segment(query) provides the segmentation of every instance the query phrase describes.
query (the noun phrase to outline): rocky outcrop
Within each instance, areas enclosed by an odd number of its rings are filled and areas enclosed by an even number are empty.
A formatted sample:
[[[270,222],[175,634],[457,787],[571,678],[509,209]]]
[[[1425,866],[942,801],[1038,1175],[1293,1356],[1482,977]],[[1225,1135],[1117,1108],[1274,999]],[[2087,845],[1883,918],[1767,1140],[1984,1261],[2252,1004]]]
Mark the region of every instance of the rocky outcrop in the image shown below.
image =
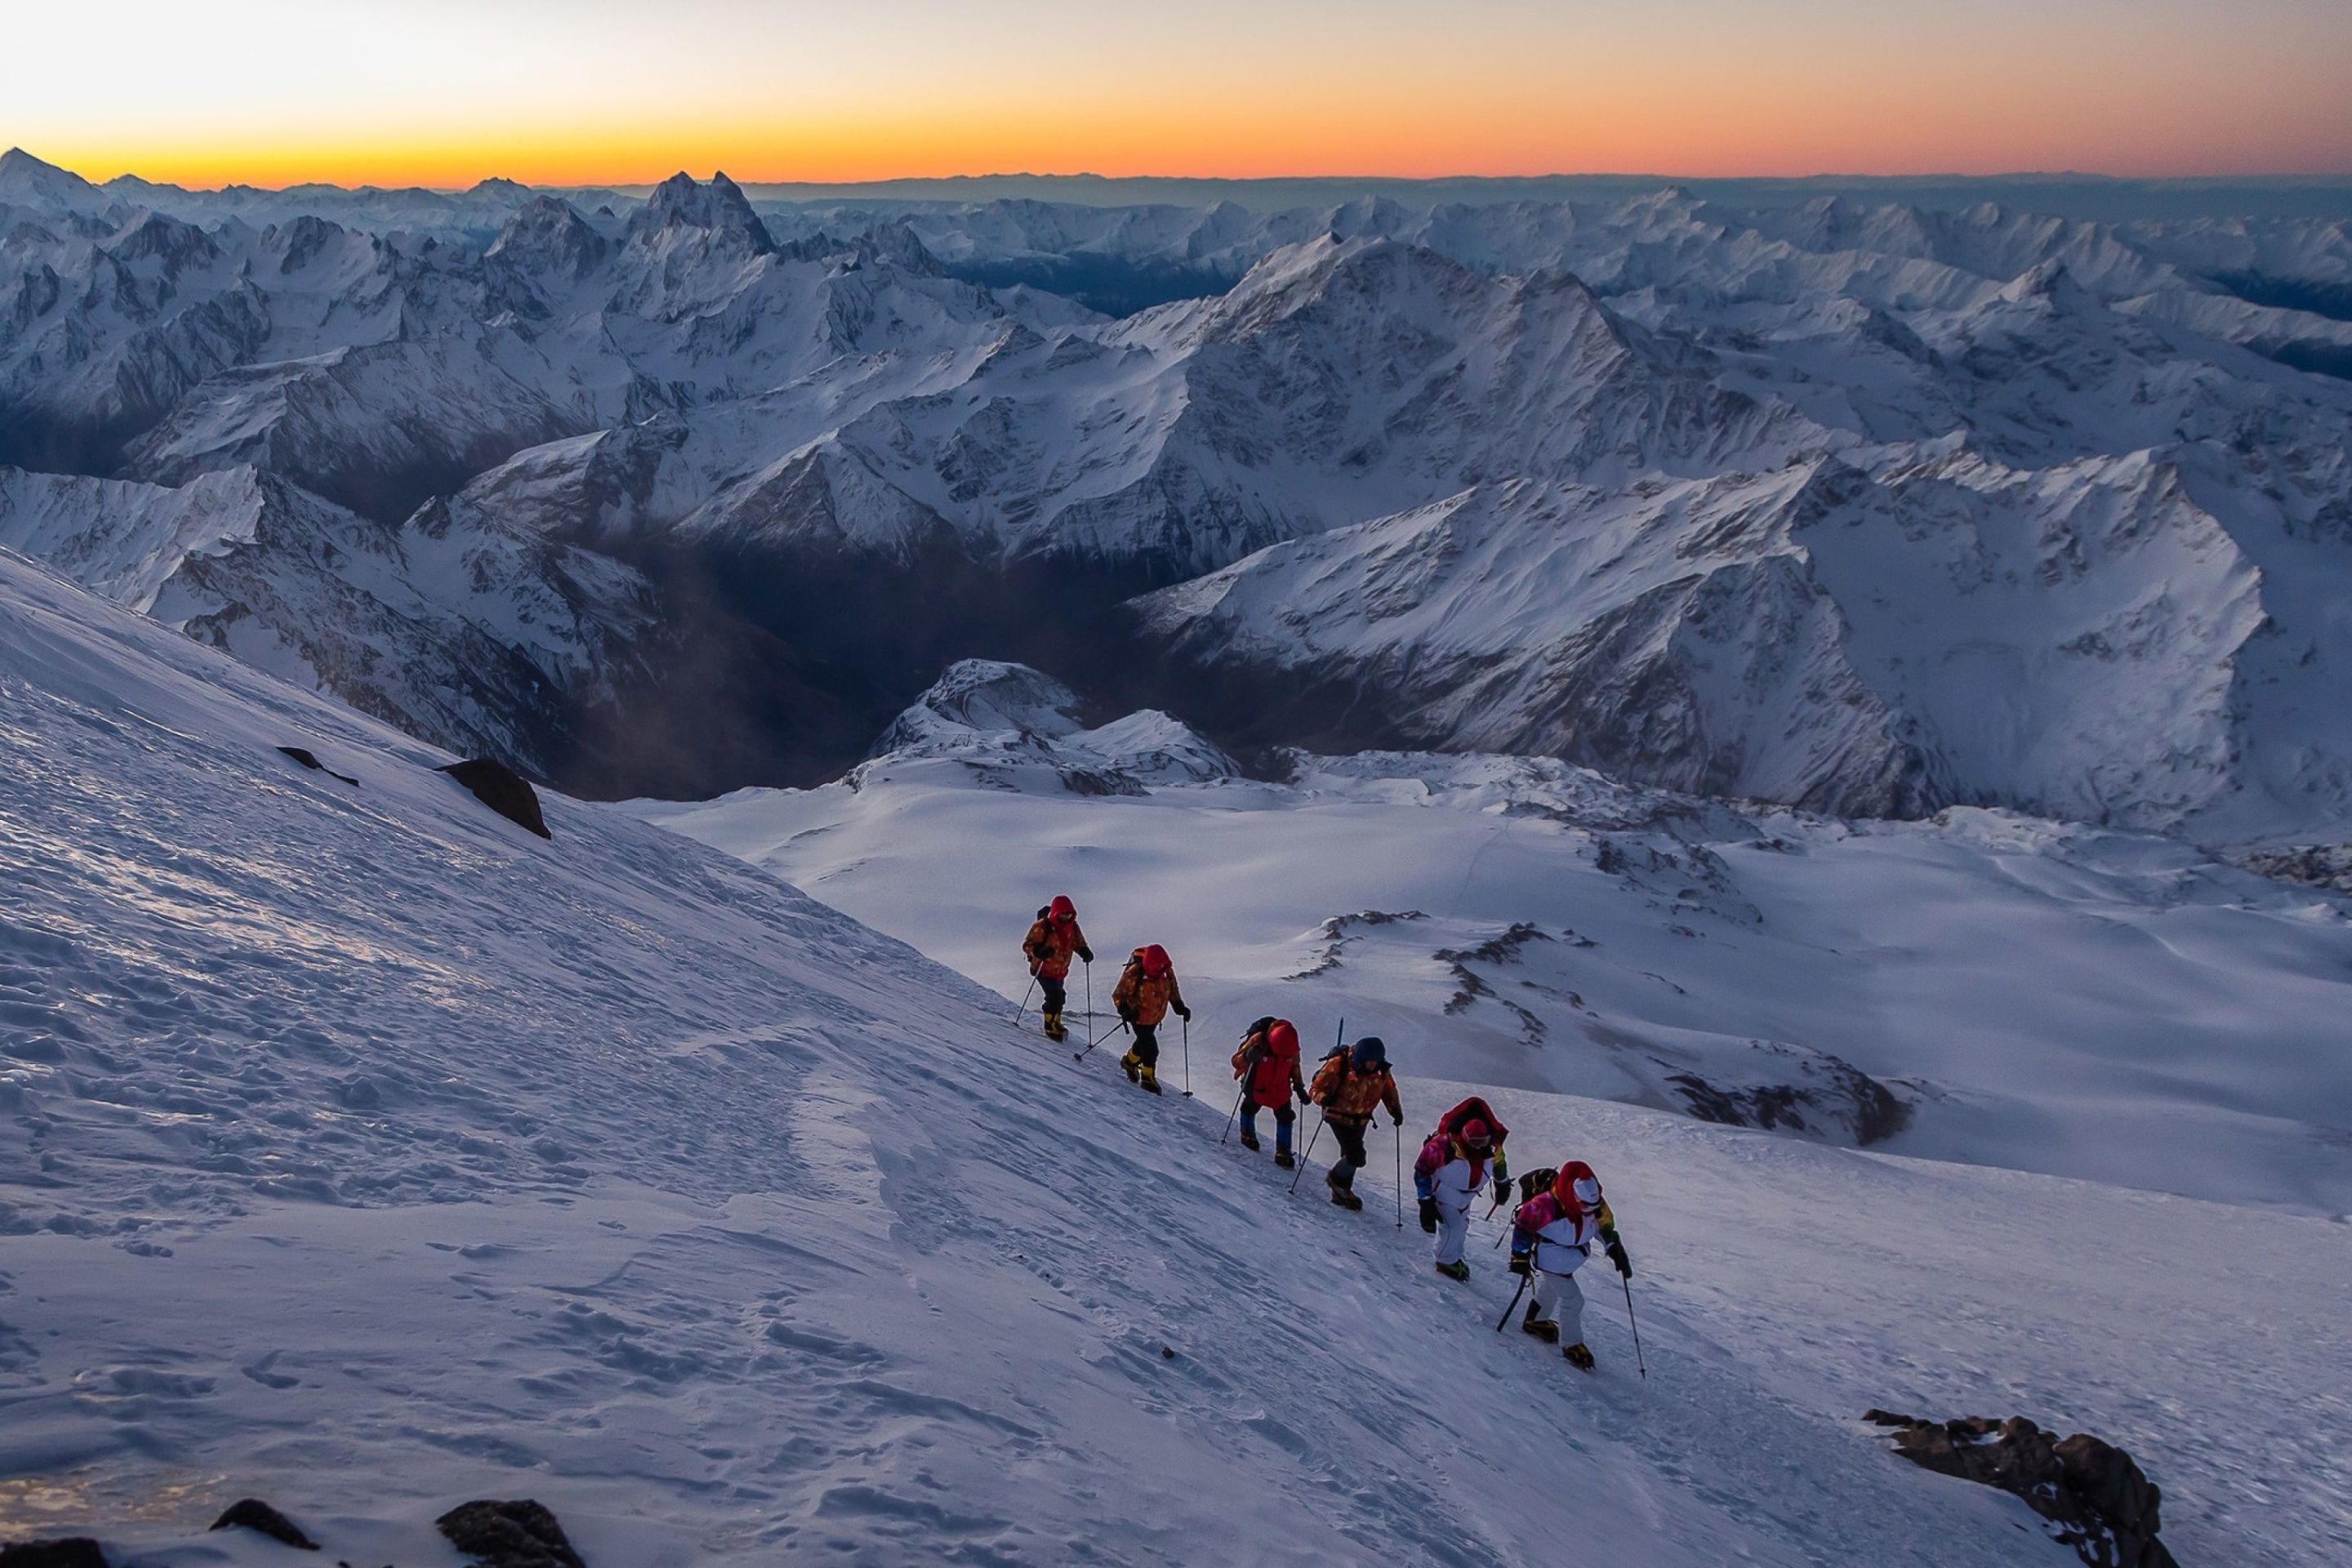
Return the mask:
[[[551,838],[534,788],[510,768],[490,758],[475,758],[443,766],[437,769],[466,787],[493,811],[544,839]]]
[[[1937,1424],[1874,1408],[1864,1419],[1891,1428],[1896,1453],[1923,1468],[2014,1493],[2048,1521],[2055,1539],[2072,1547],[2088,1568],[2177,1568],[2175,1558],[2159,1541],[2161,1492],[2126,1452],[2093,1436],[2078,1434],[2062,1439],[2024,1418],[1963,1417]]]
[[[0,1568],[110,1568],[105,1556],[95,1539],[76,1537],[0,1544]]]
[[[437,1529],[461,1552],[477,1558],[487,1568],[585,1568],[552,1512],[534,1500],[498,1500],[467,1501],[436,1521]]]

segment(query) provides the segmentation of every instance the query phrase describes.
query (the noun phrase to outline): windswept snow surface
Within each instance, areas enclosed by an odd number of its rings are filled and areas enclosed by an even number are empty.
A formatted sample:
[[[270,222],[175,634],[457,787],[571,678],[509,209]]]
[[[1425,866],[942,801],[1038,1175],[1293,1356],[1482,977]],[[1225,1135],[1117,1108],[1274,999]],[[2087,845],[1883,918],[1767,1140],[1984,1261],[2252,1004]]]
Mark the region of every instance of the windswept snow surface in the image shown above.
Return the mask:
[[[1865,1403],[2031,1411],[2128,1444],[2168,1489],[2168,1531],[2187,1562],[2340,1561],[2347,1535],[2341,1290],[2352,1233],[2336,1224],[1779,1140],[1552,1094],[1506,1093],[1522,1161],[1581,1152],[1603,1165],[1638,1258],[1651,1376],[1635,1378],[1618,1309],[1594,1292],[1595,1379],[1492,1323],[1508,1292],[1489,1251],[1467,1288],[1432,1276],[1417,1232],[1292,1197],[1217,1136],[1218,1100],[1153,1100],[1013,1030],[992,994],[737,860],[604,810],[548,796],[551,844],[525,836],[429,768],[439,754],[0,554],[0,714],[15,763],[0,790],[1,1002],[0,1536],[89,1529],[151,1564],[275,1561],[258,1540],[191,1537],[232,1496],[269,1496],[344,1559],[454,1563],[425,1521],[463,1497],[533,1495],[555,1507],[593,1563],[684,1564],[824,1552],[844,1562],[1622,1563],[2065,1563],[2015,1501],[1900,1465],[1853,1417]],[[1244,1009],[1237,984],[1203,1006],[1203,1035],[1223,1038]],[[359,784],[298,769],[274,748],[307,745]],[[1134,917],[1097,906],[1097,942],[1112,949]],[[1416,1126],[1446,1093],[1408,1083]]]

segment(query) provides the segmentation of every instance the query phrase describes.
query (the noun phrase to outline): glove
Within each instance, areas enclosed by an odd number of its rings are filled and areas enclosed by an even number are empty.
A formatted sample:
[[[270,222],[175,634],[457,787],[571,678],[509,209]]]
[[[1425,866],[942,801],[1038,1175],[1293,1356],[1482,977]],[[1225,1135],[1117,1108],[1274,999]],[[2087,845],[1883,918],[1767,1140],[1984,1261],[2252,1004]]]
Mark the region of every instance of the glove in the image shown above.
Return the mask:
[[[1434,1234],[1438,1230],[1439,1219],[1439,1208],[1434,1199],[1425,1197],[1419,1200],[1419,1219],[1421,1226],[1425,1233]]]
[[[1189,1022],[1192,1015],[1192,1011],[1189,1006],[1180,1003],[1174,1005],[1173,1009],[1182,1020]]]
[[[1497,1206],[1507,1201],[1510,1193],[1510,1184],[1507,1177],[1497,1173],[1494,1179],[1494,1200]]]
[[[1029,965],[1029,973],[1034,979],[1041,973],[1041,964],[1034,961]]]
[[[1606,1245],[1605,1250],[1612,1263],[1623,1277],[1630,1279],[1632,1273],[1629,1258],[1621,1241],[1612,1237]]]
[[[1402,1118],[1401,1114],[1391,1116],[1391,1124],[1393,1128],[1401,1129],[1402,1125]]]
[[[1082,946],[1076,950],[1077,956],[1085,963],[1090,965],[1094,956],[1088,948]]]
[[[1509,1272],[1524,1277],[1532,1277],[1532,1265],[1530,1256],[1525,1252],[1514,1251],[1511,1256],[1508,1266]]]
[[[1122,1005],[1117,1009],[1118,1016],[1121,1022],[1131,1026],[1135,1020],[1135,1015],[1132,1009]]]

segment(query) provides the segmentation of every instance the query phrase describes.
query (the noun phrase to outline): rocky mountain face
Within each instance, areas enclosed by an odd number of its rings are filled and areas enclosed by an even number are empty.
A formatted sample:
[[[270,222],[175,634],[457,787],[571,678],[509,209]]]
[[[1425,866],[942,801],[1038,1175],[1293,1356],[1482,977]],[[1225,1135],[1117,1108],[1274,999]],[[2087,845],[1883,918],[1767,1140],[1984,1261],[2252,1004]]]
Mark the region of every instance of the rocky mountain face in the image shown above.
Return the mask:
[[[1023,659],[1124,707],[1150,700],[1232,745],[1397,746],[1549,753],[1666,787],[1899,816],[1973,802],[2232,839],[2326,838],[2352,805],[2352,722],[2334,695],[2352,652],[2336,605],[2352,579],[2352,384],[2325,373],[2352,352],[2352,246],[2340,224],[2109,224],[1840,202],[1746,214],[1670,189],[1623,202],[1324,208],[785,207],[678,175],[640,201],[488,186],[467,193],[201,194],[84,181],[17,154],[0,169],[0,458],[45,472],[186,491],[241,471],[383,541],[475,540],[507,563],[407,624],[477,626],[496,647],[410,644],[391,663],[467,667],[482,733],[537,734],[523,764],[596,793],[691,793],[835,774],[945,666],[974,655]],[[1109,276],[1162,282],[1150,308],[1109,318],[1078,301]],[[572,606],[563,638],[507,636],[561,617],[478,610],[505,594]],[[344,616],[233,600],[282,638]],[[363,705],[394,703],[323,654],[309,678]],[[302,591],[331,601],[344,573],[322,555]]]

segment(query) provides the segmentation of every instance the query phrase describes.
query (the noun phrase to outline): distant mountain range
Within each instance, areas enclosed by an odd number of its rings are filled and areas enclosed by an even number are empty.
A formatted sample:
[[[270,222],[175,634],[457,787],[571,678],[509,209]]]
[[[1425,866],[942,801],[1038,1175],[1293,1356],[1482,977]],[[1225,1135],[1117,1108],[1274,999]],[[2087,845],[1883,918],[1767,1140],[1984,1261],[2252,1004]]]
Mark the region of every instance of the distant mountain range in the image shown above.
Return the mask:
[[[186,630],[458,750],[494,752],[577,791],[687,794],[833,776],[954,658],[1023,658],[1107,705],[1150,700],[1232,749],[1404,747],[1551,754],[1644,783],[1871,816],[1983,803],[2229,841],[2338,836],[2352,808],[2352,228],[2342,216],[2162,216],[2095,222],[1981,200],[1960,206],[1761,190],[1738,205],[1687,185],[1568,200],[1395,187],[1314,205],[757,198],[723,178],[568,197],[494,181],[467,192],[184,192],[126,179],[98,186],[15,152],[0,159],[0,541]]]

